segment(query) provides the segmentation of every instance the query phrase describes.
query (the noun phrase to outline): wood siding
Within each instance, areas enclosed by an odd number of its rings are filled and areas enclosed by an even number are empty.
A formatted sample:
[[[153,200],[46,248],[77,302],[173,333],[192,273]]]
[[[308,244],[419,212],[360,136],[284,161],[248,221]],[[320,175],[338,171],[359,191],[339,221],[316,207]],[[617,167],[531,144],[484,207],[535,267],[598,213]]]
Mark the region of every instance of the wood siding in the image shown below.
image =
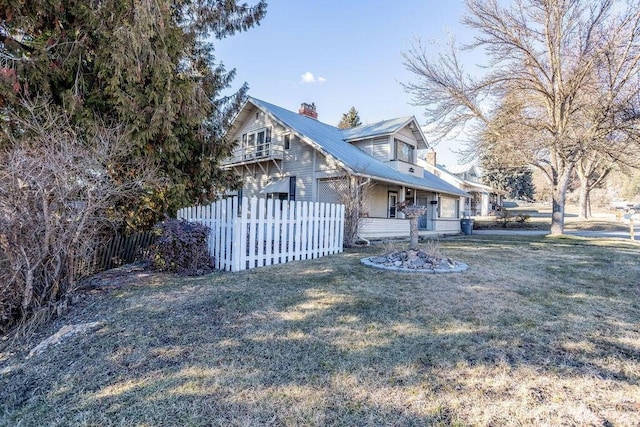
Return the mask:
[[[409,220],[407,219],[370,218],[363,218],[361,223],[359,236],[363,238],[370,239],[397,237],[409,237],[410,227]]]
[[[405,126],[397,132],[396,133],[407,139],[417,146],[417,144],[416,137],[408,126]]]
[[[250,197],[261,196],[260,192],[270,181],[289,176],[296,176],[296,200],[305,201],[314,201],[314,188],[315,184],[314,169],[314,163],[318,157],[325,158],[319,152],[314,156],[315,150],[288,130],[272,120],[259,109],[254,108],[248,113],[248,118],[240,127],[233,138],[242,141],[242,135],[265,127],[271,128],[271,144],[282,147],[283,153],[283,160],[267,160],[257,163],[250,163],[232,167],[241,178],[243,182],[243,195]],[[284,136],[290,134],[290,149],[284,149]]]
[[[388,216],[387,208],[388,202],[388,196],[389,186],[382,184],[373,184],[368,190],[368,197],[364,209],[370,218],[387,218]]]
[[[389,137],[380,137],[353,142],[353,146],[354,145],[364,151],[364,152],[382,162],[386,162],[390,160],[390,150]]]
[[[296,137],[292,136],[291,140],[290,149],[284,151],[284,158],[282,162],[282,171],[284,176],[296,176],[296,201],[314,201],[314,149],[305,142]]]

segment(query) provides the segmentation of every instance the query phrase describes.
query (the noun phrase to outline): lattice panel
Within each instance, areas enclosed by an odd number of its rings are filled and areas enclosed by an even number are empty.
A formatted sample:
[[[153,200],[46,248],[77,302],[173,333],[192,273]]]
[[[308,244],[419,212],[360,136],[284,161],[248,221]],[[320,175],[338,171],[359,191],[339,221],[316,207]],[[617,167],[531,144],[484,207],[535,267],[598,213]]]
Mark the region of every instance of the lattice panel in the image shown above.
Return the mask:
[[[333,179],[323,179],[318,181],[318,201],[328,203],[341,203],[341,194],[346,194],[348,187],[348,182],[343,178]]]

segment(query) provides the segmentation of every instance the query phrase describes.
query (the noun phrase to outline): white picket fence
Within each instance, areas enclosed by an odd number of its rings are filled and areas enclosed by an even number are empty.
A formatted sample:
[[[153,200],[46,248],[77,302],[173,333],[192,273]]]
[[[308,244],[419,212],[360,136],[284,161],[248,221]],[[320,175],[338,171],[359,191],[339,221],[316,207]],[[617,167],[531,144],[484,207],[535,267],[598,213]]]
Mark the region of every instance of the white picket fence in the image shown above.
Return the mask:
[[[337,204],[306,202],[292,202],[252,197],[251,200],[244,196],[239,206],[237,196],[216,201],[210,205],[182,208],[177,213],[177,217],[207,225],[211,230],[208,245],[217,269],[231,271],[238,271],[297,260],[311,259],[336,253],[343,252],[344,214],[344,205]]]

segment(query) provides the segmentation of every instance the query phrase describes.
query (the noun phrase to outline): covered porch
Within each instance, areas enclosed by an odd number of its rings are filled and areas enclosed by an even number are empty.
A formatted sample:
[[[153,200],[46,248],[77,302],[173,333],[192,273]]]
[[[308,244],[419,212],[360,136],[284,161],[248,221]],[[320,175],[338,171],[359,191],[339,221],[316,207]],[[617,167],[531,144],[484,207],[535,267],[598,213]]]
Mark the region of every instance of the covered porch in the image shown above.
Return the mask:
[[[378,182],[368,190],[364,208],[364,214],[360,221],[359,236],[366,239],[387,238],[408,237],[410,228],[409,222],[400,211],[396,209],[397,204],[406,201],[410,201],[414,204],[427,207],[427,212],[418,219],[418,225],[421,236],[434,236],[446,234],[458,234],[461,230],[460,226],[461,208],[465,198],[458,196],[427,191],[406,186],[390,185]]]
[[[408,238],[410,234],[409,219],[373,218],[362,218],[359,236],[369,240],[375,239],[398,238]],[[455,224],[451,223],[448,231],[443,227],[438,231],[434,230],[420,229],[419,233],[421,237],[435,237],[447,234],[456,234],[460,233],[460,222],[456,219]]]
[[[496,211],[501,209],[504,195],[489,187],[483,188],[479,186],[474,186],[466,191],[472,196],[466,199],[464,206],[464,212],[466,216],[485,216],[494,215]]]

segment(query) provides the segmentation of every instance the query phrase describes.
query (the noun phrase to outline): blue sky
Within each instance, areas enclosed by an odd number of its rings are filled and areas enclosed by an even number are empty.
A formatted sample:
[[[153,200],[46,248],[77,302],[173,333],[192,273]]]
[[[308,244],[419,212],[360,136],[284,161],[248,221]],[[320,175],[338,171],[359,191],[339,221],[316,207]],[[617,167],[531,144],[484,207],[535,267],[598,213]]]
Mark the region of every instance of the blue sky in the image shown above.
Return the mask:
[[[410,48],[416,37],[424,41],[436,40],[444,44],[452,33],[459,40],[468,40],[468,34],[460,22],[464,9],[462,0],[339,1],[335,0],[271,0],[268,5],[267,14],[259,26],[215,43],[216,59],[223,62],[228,69],[236,68],[237,74],[233,84],[236,89],[243,81],[250,85],[250,95],[296,112],[302,102],[316,103],[320,121],[335,125],[351,106],[355,107],[364,123],[404,116],[414,115],[424,125],[423,109],[409,105],[410,96],[404,92],[400,82],[409,82],[414,78],[403,66],[402,53]],[[450,165],[457,163],[457,156],[452,151],[460,144],[449,142],[437,146],[438,162]]]

